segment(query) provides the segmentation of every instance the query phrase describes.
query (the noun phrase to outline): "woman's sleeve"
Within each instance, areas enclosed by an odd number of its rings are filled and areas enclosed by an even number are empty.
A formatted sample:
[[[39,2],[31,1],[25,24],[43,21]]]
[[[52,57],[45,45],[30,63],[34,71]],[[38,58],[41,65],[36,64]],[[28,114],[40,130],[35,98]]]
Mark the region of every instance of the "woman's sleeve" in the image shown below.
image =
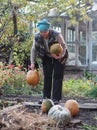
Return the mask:
[[[35,40],[34,40],[31,50],[30,61],[31,59],[31,64],[34,64],[36,59],[37,53],[35,42]]]

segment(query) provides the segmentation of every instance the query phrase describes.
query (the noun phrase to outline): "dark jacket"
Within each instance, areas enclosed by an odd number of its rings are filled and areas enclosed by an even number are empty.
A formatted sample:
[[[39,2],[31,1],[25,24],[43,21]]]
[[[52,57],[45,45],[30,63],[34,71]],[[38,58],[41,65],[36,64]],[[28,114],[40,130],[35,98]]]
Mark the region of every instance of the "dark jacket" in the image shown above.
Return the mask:
[[[47,51],[45,43],[43,39],[40,34],[41,33],[37,33],[35,36],[35,41],[36,45],[35,43],[37,51],[39,57],[42,58],[46,55],[49,56],[50,56],[50,53]],[[49,49],[51,45],[55,43],[58,43],[57,37],[59,33],[57,31],[51,30],[50,29],[50,33],[48,43],[48,45]]]

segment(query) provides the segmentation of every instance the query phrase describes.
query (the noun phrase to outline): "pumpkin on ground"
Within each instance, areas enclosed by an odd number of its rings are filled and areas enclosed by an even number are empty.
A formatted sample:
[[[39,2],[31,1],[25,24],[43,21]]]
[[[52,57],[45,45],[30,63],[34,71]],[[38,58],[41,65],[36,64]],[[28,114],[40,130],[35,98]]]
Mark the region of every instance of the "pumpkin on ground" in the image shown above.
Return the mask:
[[[53,105],[54,107],[54,102],[50,99],[44,99],[42,103],[41,108],[43,113],[48,113],[48,112]]]
[[[63,107],[59,105],[55,105],[49,110],[48,115],[48,117],[54,120],[59,123],[64,123],[64,125],[68,124],[70,122],[71,116],[71,115],[68,109]]]
[[[70,112],[72,116],[76,116],[78,114],[79,110],[79,106],[77,101],[72,99],[71,100],[67,100],[65,104],[65,106]]]
[[[39,75],[39,74],[37,70],[30,70],[27,72],[26,79],[28,84],[34,86],[36,86],[39,82],[39,78],[40,80]]]
[[[53,54],[60,55],[58,54],[62,53],[63,49],[61,45],[62,44],[57,43],[53,43],[55,44],[51,45],[50,49],[50,53]]]

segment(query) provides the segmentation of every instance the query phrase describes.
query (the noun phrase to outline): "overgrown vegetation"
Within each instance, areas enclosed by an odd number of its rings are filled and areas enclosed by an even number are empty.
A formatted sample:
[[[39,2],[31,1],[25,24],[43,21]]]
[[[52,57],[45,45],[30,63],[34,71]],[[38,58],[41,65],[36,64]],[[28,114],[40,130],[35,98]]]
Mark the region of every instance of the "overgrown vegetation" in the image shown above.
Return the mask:
[[[87,97],[96,98],[97,98],[97,75],[95,73],[87,71],[85,71],[82,79],[69,79],[68,81],[64,81],[63,86],[63,95],[65,95],[75,97],[84,97],[82,96],[86,97],[89,96]]]
[[[89,81],[88,80],[80,79],[69,79],[68,81],[64,81],[63,84],[63,95],[74,97],[77,96],[75,97],[85,96],[86,92],[90,90],[91,89],[91,85]]]
[[[35,87],[28,85],[26,78],[27,70],[21,66],[15,66],[11,64],[6,66],[1,61],[0,63],[0,86],[1,94],[10,95],[37,95],[41,94],[42,96],[43,86],[43,75],[42,70],[40,70],[41,78],[40,83]],[[97,96],[97,85],[96,81],[97,77],[96,74],[91,74],[92,75],[88,77],[90,78],[87,78],[87,76],[83,76],[83,78],[81,79],[73,79],[73,78],[66,80],[63,81],[63,96],[79,97],[83,97],[87,96],[89,97],[96,98]],[[87,75],[90,75],[90,73],[89,71],[89,74]]]
[[[26,76],[27,70],[24,68],[20,68],[20,66],[15,67],[14,65],[10,65],[6,66],[4,64],[0,63],[0,84],[1,94],[4,95],[2,94],[7,95],[23,95],[42,94],[43,81],[42,83],[42,81],[35,87],[28,85],[27,81],[26,80]]]

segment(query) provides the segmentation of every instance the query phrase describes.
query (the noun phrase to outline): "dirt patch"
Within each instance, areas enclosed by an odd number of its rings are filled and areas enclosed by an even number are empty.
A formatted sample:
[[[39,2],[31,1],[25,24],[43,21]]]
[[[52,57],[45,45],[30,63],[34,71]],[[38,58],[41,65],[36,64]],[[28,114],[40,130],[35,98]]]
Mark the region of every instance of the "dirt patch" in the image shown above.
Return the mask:
[[[56,126],[53,122],[50,127],[50,125],[49,121],[47,119],[47,115],[41,115],[41,111],[40,107],[29,107],[29,109],[24,109],[13,111],[9,114],[10,113],[5,113],[0,121],[1,120],[6,121],[6,119],[8,120],[7,124],[4,124],[4,122],[0,124],[1,130],[33,130],[95,130],[97,129],[97,110],[95,109],[80,109],[80,110],[77,116],[73,117],[72,116],[72,120],[76,120],[74,119],[80,120],[79,122],[75,123],[70,123],[66,126]],[[14,97],[9,96],[7,97],[2,97],[1,100],[7,99],[8,100],[13,100],[18,103],[18,102],[22,102],[21,103],[25,101],[28,102],[38,102],[39,99],[42,99],[42,97],[38,96],[16,96],[18,97],[12,96]],[[73,98],[79,102],[77,103],[96,103],[96,101],[95,99],[83,98]],[[92,127],[96,127],[95,129],[89,129],[83,128],[83,125],[92,126]],[[70,99],[70,97],[64,97],[62,100],[61,104],[65,105],[64,104],[66,100]],[[18,127],[19,128],[13,128],[15,124],[13,123],[17,123],[18,122],[21,124],[20,127],[18,123]],[[12,125],[7,129],[5,126],[7,125],[8,128],[8,121],[10,125],[12,121]],[[33,117],[38,117],[38,119],[34,119]],[[28,125],[29,127],[27,129],[27,123]],[[15,114],[15,118],[14,120],[14,116]],[[26,126],[24,125],[25,123],[26,125]],[[31,125],[30,127],[29,124]],[[34,121],[33,123],[33,119]],[[39,122],[38,120],[39,119]],[[21,123],[20,122],[21,120]],[[43,122],[40,122],[41,121]],[[5,127],[2,127],[3,126]]]

